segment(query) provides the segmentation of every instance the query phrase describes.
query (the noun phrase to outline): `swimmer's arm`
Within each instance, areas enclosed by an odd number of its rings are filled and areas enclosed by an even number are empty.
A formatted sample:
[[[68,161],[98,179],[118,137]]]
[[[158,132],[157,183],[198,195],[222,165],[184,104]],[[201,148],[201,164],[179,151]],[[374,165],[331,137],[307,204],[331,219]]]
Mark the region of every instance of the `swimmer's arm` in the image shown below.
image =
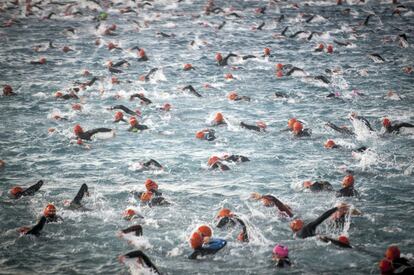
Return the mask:
[[[37,236],[41,233],[39,232],[43,229],[45,222],[46,224],[46,217],[42,216],[39,222],[31,229],[26,233],[27,235],[30,234]]]
[[[293,214],[288,207],[287,207],[280,201],[275,197],[273,196],[268,196],[270,197],[272,201],[279,210],[280,211],[285,212],[290,216],[288,217],[293,217]]]
[[[97,129],[93,129],[85,132],[85,134],[90,136],[90,137],[97,133],[104,132],[111,132],[112,130],[113,129],[105,128],[95,128]]]
[[[314,231],[316,228],[316,227],[328,218],[339,209],[336,207],[335,207],[331,209],[322,214],[322,215],[312,222],[307,225],[310,226]]]
[[[398,123],[400,124],[396,124],[395,126],[398,130],[399,129],[402,127],[410,127],[410,128],[414,127],[414,125],[409,123]]]
[[[25,196],[31,196],[35,194],[35,192],[36,192],[42,187],[43,183],[42,179],[41,181],[40,179],[37,183],[31,186],[22,192],[22,195]]]
[[[73,199],[71,203],[74,203],[80,205],[85,193],[89,192],[88,191],[88,186],[86,184],[82,184],[82,185],[74,199]]]
[[[126,113],[132,115],[136,115],[136,113],[130,109],[126,107],[123,105],[116,105],[112,107],[111,106],[111,110],[117,109],[121,109],[122,110]],[[131,98],[135,96],[136,95],[132,95]]]

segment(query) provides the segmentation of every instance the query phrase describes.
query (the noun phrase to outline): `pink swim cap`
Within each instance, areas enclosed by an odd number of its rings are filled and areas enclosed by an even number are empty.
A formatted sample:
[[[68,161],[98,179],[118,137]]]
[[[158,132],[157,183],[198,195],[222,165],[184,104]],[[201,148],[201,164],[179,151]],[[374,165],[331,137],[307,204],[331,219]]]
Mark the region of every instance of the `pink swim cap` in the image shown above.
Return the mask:
[[[280,257],[287,257],[288,255],[288,248],[287,246],[283,246],[283,245],[278,244],[274,247],[273,252],[273,253]]]

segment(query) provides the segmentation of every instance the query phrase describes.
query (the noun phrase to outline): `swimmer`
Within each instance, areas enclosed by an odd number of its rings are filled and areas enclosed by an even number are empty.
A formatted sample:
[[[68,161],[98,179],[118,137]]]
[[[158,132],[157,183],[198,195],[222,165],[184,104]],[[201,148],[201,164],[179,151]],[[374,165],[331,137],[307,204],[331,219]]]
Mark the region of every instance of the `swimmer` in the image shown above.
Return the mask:
[[[195,250],[189,257],[189,259],[195,259],[199,256],[211,255],[216,253],[220,250],[225,247],[227,243],[224,239],[212,238],[212,231],[210,227],[206,225],[201,225],[203,226],[198,227],[196,231],[191,234],[190,241],[190,246]]]
[[[128,130],[128,131],[133,132],[141,131],[144,130],[149,129],[148,126],[139,124],[138,123],[137,119],[135,117],[131,117],[129,121],[130,127]]]
[[[56,214],[57,210],[55,206],[52,204],[48,204],[45,208],[43,212],[44,217],[46,218],[46,223],[50,223],[54,222],[63,221],[63,218],[60,216]]]
[[[158,270],[156,266],[152,263],[148,256],[145,254],[140,250],[135,250],[119,257],[119,261],[122,263],[124,263],[125,259],[136,259],[134,258],[138,259],[136,260],[139,265],[143,267],[151,269],[154,273],[159,274],[161,274]]]
[[[141,100],[141,104],[143,104],[147,105],[152,103],[152,101],[145,97],[143,93],[137,93],[135,94],[134,94],[130,96],[130,100],[132,100],[136,97],[140,99]]]
[[[166,102],[163,106],[158,108],[159,110],[167,112],[171,110],[171,104],[167,103]]]
[[[122,112],[119,111],[115,113],[114,122],[115,123],[117,123],[121,121],[126,122],[126,119],[125,121],[124,116]]]
[[[76,124],[74,128],[74,132],[77,138],[78,137],[79,139],[90,140],[91,140],[91,137],[97,133],[111,132],[112,130],[113,129],[105,128],[98,128],[90,130],[89,130],[85,132],[79,124]]]
[[[144,49],[140,48],[142,49],[139,49],[138,53],[139,59],[138,57],[138,61],[147,61],[149,60]]]
[[[73,92],[68,93],[70,94],[63,94],[63,93],[59,91],[57,92],[56,92],[54,96],[56,97],[54,98],[65,99],[63,100],[74,99],[79,99],[79,97]]]
[[[352,248],[352,247],[349,242],[349,240],[346,236],[340,235],[338,239],[334,239],[326,236],[319,236],[319,239],[324,242],[328,243],[329,242],[337,246],[344,248]]]
[[[81,200],[83,199],[84,195],[89,196],[88,187],[86,184],[82,184],[77,194],[73,200],[68,203],[69,202],[64,202],[69,205],[67,205],[68,209],[73,210],[83,210],[81,211],[90,210],[82,205]]]
[[[169,205],[171,204],[167,201],[166,201],[164,197],[162,197],[162,193],[158,189],[158,184],[152,180],[151,179],[147,179],[145,183],[146,191],[142,192],[135,193],[138,197],[142,203],[148,204],[150,207],[155,206],[164,206]]]
[[[400,256],[400,250],[398,246],[393,245],[388,247],[385,253],[385,257],[392,262],[393,266],[397,269],[401,267],[405,267],[414,268],[414,266],[410,263],[408,259],[401,257]]]
[[[280,268],[292,266],[290,260],[288,256],[289,251],[287,246],[284,246],[280,244],[277,244],[273,249],[272,254],[272,258],[274,262],[275,260],[276,267]]]
[[[215,130],[211,129],[203,129],[203,130],[196,132],[196,138],[199,139],[210,141],[212,141],[216,139],[215,134]]]
[[[143,234],[143,230],[141,225],[135,225],[131,226],[125,229],[121,230],[120,234],[125,234],[134,233],[135,236],[142,236]]]
[[[125,220],[130,221],[136,218],[141,218],[141,219],[145,218],[134,210],[129,208],[124,211],[122,215]]]
[[[30,64],[37,65],[41,65],[46,64],[46,58],[43,57],[41,58],[37,61],[30,61]]]
[[[227,98],[232,101],[250,101],[251,99],[250,97],[244,96],[240,96],[236,93],[234,92],[232,92],[228,94]]]
[[[338,132],[346,135],[355,136],[355,133],[351,130],[344,126],[340,127],[330,122],[327,122],[325,125],[329,127]]]
[[[333,140],[329,139],[325,142],[324,147],[327,149],[335,149],[342,148],[342,146],[336,144]]]
[[[398,123],[394,125],[392,125],[390,120],[388,118],[384,118],[382,122],[383,125],[386,131],[386,133],[392,133],[399,134],[401,129],[401,128],[405,127],[412,128],[414,127],[414,125],[409,123]]]
[[[192,85],[188,85],[183,88],[182,89],[183,91],[187,90],[192,94],[198,97],[202,97],[202,95],[197,92]]]
[[[226,171],[231,169],[226,165],[221,162],[223,160],[216,156],[213,156],[208,159],[208,163],[209,169],[213,169],[212,170],[216,169],[220,169],[222,171]]]
[[[226,125],[227,124],[223,117],[222,113],[218,112],[219,113],[216,113],[212,122],[211,123],[212,126]]]
[[[109,109],[107,110],[112,110],[119,109],[130,115],[139,115],[137,111],[132,111],[132,110],[128,108],[123,105],[116,105],[112,107],[107,108]]]
[[[250,130],[253,130],[259,132],[265,132],[267,127],[265,123],[260,121],[256,123],[258,124],[256,125],[250,125],[243,122],[240,122],[240,126],[243,128]]]
[[[39,237],[40,235],[40,233],[44,226],[46,222],[46,217],[42,216],[37,224],[31,228],[29,227],[21,227],[19,230],[20,233],[26,235],[35,235],[33,236]]]
[[[354,189],[354,178],[352,175],[348,175],[343,178],[342,185],[343,188],[336,192],[336,197],[345,197],[358,196],[358,192]]]
[[[334,190],[331,184],[327,181],[317,181],[312,183],[311,181],[307,181],[303,182],[304,189],[308,189],[312,192],[330,191],[334,191]]]
[[[184,64],[183,69],[185,71],[195,70],[195,69],[191,64],[187,63],[188,64]]]
[[[279,200],[275,197],[271,195],[259,195],[261,194],[254,192],[256,193],[252,193],[250,197],[251,198],[255,200],[261,200],[264,206],[268,207],[272,207],[273,206],[277,207],[279,211],[285,214],[291,218],[294,216],[290,207],[284,204]]]
[[[293,124],[293,130],[292,130],[294,137],[306,137],[311,136],[311,130],[309,129],[303,129],[303,126],[301,122],[298,121]]]
[[[13,88],[9,85],[4,85],[3,88],[3,96],[10,96],[17,95],[17,94],[13,92]]]
[[[158,68],[152,68],[145,76],[141,76],[140,79],[142,81],[149,81],[151,78],[155,73],[156,72],[158,71]]]
[[[296,219],[294,220],[290,223],[290,227],[297,237],[304,239],[308,237],[311,237],[316,235],[316,229],[318,225],[319,225],[328,218],[340,208],[336,207],[335,207],[323,213],[323,214],[319,217],[315,220],[307,224],[303,224],[305,223],[300,219]]]
[[[23,196],[33,196],[42,186],[44,182],[41,180],[40,179],[37,183],[31,186],[26,189],[21,188],[23,187],[17,186],[12,188],[9,192],[10,197],[14,199],[18,199]]]
[[[218,221],[216,225],[219,228],[228,227],[232,227],[236,225],[237,222],[242,228],[242,231],[238,234],[237,239],[242,242],[249,242],[249,239],[245,222],[235,214],[230,211],[230,209],[226,208],[222,208],[218,213],[216,217]]]
[[[224,155],[223,158],[224,161],[231,162],[237,162],[237,163],[250,161],[250,159],[244,156],[240,155]]]
[[[229,53],[224,59],[221,54],[222,53],[217,53],[215,57],[215,61],[216,60],[218,65],[221,66],[227,66],[228,64],[228,59],[231,57],[237,57],[237,55],[232,53]]]
[[[163,169],[163,167],[160,163],[153,159],[150,159],[149,161],[142,163],[142,166],[149,169]]]
[[[371,131],[375,131],[372,127],[369,122],[365,117],[359,116],[354,112],[352,112],[350,116],[350,120],[353,121],[353,120],[357,120],[361,122]]]

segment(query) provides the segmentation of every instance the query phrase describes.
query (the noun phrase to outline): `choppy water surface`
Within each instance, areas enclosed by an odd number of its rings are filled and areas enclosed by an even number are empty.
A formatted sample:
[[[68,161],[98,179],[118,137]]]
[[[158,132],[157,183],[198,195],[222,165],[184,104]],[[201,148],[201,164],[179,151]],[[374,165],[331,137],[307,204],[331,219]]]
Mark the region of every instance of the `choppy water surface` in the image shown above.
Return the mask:
[[[133,2],[121,1],[108,9],[87,1],[72,7],[71,12],[81,11],[83,15],[64,15],[65,6],[46,3],[38,4],[43,10],[33,7],[34,16],[24,17],[22,7],[0,12],[2,22],[14,17],[18,21],[10,27],[0,29],[1,84],[10,84],[18,95],[13,97],[1,97],[0,156],[7,164],[0,170],[1,194],[0,274],[100,274],[128,273],[127,267],[118,263],[117,256],[136,248],[115,236],[117,231],[134,223],[122,219],[121,214],[129,206],[137,207],[145,218],[135,222],[143,224],[144,237],[132,241],[144,250],[163,273],[173,274],[212,273],[245,274],[270,274],[276,271],[271,261],[271,250],[277,242],[289,245],[293,267],[277,272],[319,274],[378,273],[377,264],[388,244],[397,243],[404,254],[413,253],[413,134],[380,136],[381,119],[386,116],[393,120],[413,122],[413,75],[402,72],[405,66],[413,66],[413,46],[399,47],[398,34],[406,33],[409,43],[413,42],[413,1],[401,1],[405,6],[400,15],[391,15],[395,7],[387,1],[334,5],[334,1],[297,1],[299,8],[293,6],[294,0],[271,5],[266,1],[215,1],[229,14],[231,6],[242,18],[218,14],[204,15],[204,1],[156,1],[139,9]],[[346,232],[355,250],[342,250],[312,238],[295,240],[285,218],[280,217],[276,211],[248,199],[251,192],[270,193],[291,206],[296,215],[310,221],[340,201],[333,193],[312,194],[301,189],[303,180],[329,180],[338,190],[346,168],[354,171],[360,198],[344,199],[363,212],[364,216],[353,218]],[[251,242],[243,245],[235,240],[239,229],[227,231],[215,229],[214,235],[228,239],[227,247],[214,256],[195,261],[186,258],[191,252],[187,240],[191,231],[200,223],[213,224],[214,216],[221,207],[229,207],[248,222]],[[54,202],[65,222],[46,225],[40,238],[19,237],[16,228],[36,222],[48,202]],[[166,198],[174,204],[169,207],[141,207],[129,191],[145,189],[143,183],[149,177],[157,181]],[[106,108],[120,103],[142,112],[142,121],[151,129],[141,133],[127,132],[128,124],[113,124],[114,112]],[[352,110],[366,117],[378,132],[369,134],[356,127],[357,138],[345,137],[324,127],[325,122],[331,121],[341,125],[350,125],[348,117]],[[116,131],[116,138],[92,140],[90,151],[73,142],[72,126],[79,123],[86,129],[108,126]],[[241,154],[249,157],[252,161],[232,166],[230,172],[209,171],[206,164],[209,156],[222,153]],[[261,55],[265,47],[271,48],[273,56],[266,59],[233,60],[229,63],[238,68],[216,66],[214,58],[217,52]],[[195,132],[207,127],[209,120],[218,110],[223,113],[230,125],[216,128],[217,140],[211,142],[196,140]],[[92,79],[81,74],[86,69],[99,78],[98,83],[78,93],[80,100],[55,100],[54,93]],[[89,184],[91,196],[84,199],[85,206],[94,210],[89,212],[64,211],[63,201],[74,197],[82,183]],[[324,84],[303,76],[275,77],[276,63],[290,64],[304,69],[308,76],[325,75],[332,83]],[[6,192],[15,185],[28,186],[43,178],[45,184],[35,196],[11,201]],[[300,118],[313,133],[311,138],[295,139],[287,132],[281,132],[290,117]],[[105,62],[126,59],[131,65],[118,75],[121,84],[112,86]],[[165,167],[164,171],[138,171],[135,163],[154,158]],[[260,120],[268,125],[267,132],[259,134],[237,127],[240,120],[252,124]],[[154,102],[146,107],[129,99],[129,94],[142,92]],[[230,102],[225,96],[232,91],[251,97],[252,102]],[[314,53],[314,49],[319,43],[334,44],[334,54]],[[344,150],[325,150],[323,144],[329,137],[344,146]],[[139,81],[139,77],[155,67],[161,69],[150,82]],[[145,49],[150,60],[138,63],[134,45]],[[335,237],[341,233],[324,223],[318,232]],[[99,28],[93,19],[102,9],[110,14]],[[180,89],[190,84],[202,95],[200,99]],[[114,36],[103,35],[103,30],[112,23],[118,25]],[[365,144],[370,150],[352,157],[351,149]],[[367,55],[379,53],[386,61],[381,64],[374,63]],[[393,100],[385,96],[390,89],[396,92],[404,99]],[[169,113],[161,112],[156,108],[167,102],[173,106]],[[48,64],[35,66],[28,63],[44,56]],[[130,6],[139,13],[120,14],[119,9]],[[117,43],[123,50],[107,51],[108,42]],[[197,70],[183,72],[182,66],[190,62]],[[71,103],[82,103],[83,111],[72,111]],[[275,99],[274,92],[287,93],[288,99]],[[330,92],[339,92],[342,97],[334,99],[325,98]],[[336,40],[352,42],[349,46],[340,46],[332,42]],[[267,6],[265,15],[256,13],[255,8]],[[59,15],[48,20],[41,20],[52,11]],[[224,80],[225,73],[233,73],[235,80]],[[301,29],[308,34],[288,38]],[[63,45],[70,46],[74,51],[62,53]],[[52,119],[55,114],[66,117],[68,121]],[[362,24],[369,13],[374,13],[366,26]],[[156,34],[161,31],[175,36],[168,38]],[[42,45],[42,52],[32,51],[35,45]],[[322,32],[306,40],[311,31]],[[279,35],[288,25],[287,37]],[[262,23],[266,22],[262,30],[253,30]],[[101,46],[94,45],[96,38],[101,38]],[[57,48],[47,48],[50,39]],[[216,29],[223,21],[227,22],[221,30]],[[326,69],[339,71],[332,76]],[[361,92],[365,96],[355,96],[355,91]],[[56,128],[54,133],[48,133],[48,128]],[[75,34],[68,31],[69,26],[75,29]],[[317,16],[308,23],[311,14]],[[2,6],[14,7],[10,2]],[[343,14],[348,7],[351,14]]]

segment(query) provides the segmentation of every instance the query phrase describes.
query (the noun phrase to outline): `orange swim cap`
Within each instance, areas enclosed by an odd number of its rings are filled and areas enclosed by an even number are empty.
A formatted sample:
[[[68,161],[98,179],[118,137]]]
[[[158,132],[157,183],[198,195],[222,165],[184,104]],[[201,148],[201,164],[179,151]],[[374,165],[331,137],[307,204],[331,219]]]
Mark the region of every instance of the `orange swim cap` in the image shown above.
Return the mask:
[[[148,191],[154,190],[158,190],[158,184],[150,179],[147,179],[145,183],[145,186]]]
[[[138,53],[139,57],[141,57],[141,58],[145,56],[146,54],[144,50],[145,49],[140,49]]]
[[[283,64],[279,63],[276,65],[277,70],[279,71],[283,69]]]
[[[391,126],[391,122],[388,118],[384,118],[382,124],[383,122],[383,126],[387,128],[387,127]]]
[[[270,48],[266,48],[268,47],[264,48],[264,54],[265,56],[269,56],[270,54]]]
[[[130,125],[133,126],[137,125],[137,123],[138,123],[136,118],[135,117],[131,117],[129,121]]]
[[[216,123],[220,123],[223,122],[224,119],[222,113],[218,112],[219,113],[216,113],[214,120]]]
[[[233,79],[233,75],[230,73],[226,73],[228,74],[225,74],[224,78],[225,76],[225,79]]]
[[[350,245],[349,244],[349,240],[346,236],[342,235],[340,237],[339,235],[338,241],[344,244]]]
[[[39,59],[39,63],[41,64],[45,64],[46,63],[46,59],[47,58],[43,57]]]
[[[230,100],[236,100],[238,96],[236,92],[232,92],[228,94],[227,98]]]
[[[297,219],[293,220],[290,224],[290,228],[295,232],[300,231],[303,227],[304,223],[303,221],[299,219]]]
[[[14,187],[8,192],[11,194],[11,195],[15,197],[19,195],[19,193],[23,192],[24,191],[23,188],[22,188],[18,186]]]
[[[123,119],[123,113],[119,111],[115,113],[115,121],[121,121],[119,120]]]
[[[352,175],[348,175],[344,177],[342,182],[342,186],[345,187],[349,187],[354,185],[354,177]]]
[[[217,156],[213,156],[209,158],[208,161],[208,165],[211,166],[213,165],[220,160]]]
[[[204,139],[205,135],[205,132],[201,131],[198,131],[196,134],[196,138],[200,139]]]
[[[304,188],[310,188],[312,186],[312,182],[310,181],[304,181],[303,184]]]
[[[190,245],[193,249],[197,249],[202,247],[203,242],[203,238],[200,233],[196,232],[194,232],[191,236],[189,241],[190,243]]]
[[[233,215],[233,214],[230,209],[226,208],[222,208],[222,209],[218,211],[220,212],[218,212],[216,217],[222,218],[225,217],[232,217]]]
[[[215,60],[219,62],[223,59],[222,55],[219,53],[217,53],[215,57]]]
[[[187,71],[193,68],[194,67],[190,64],[188,63],[183,65],[185,66],[183,67],[184,71]]]
[[[52,204],[48,204],[45,208],[43,212],[44,216],[47,217],[54,216],[56,213],[56,207]]]
[[[392,261],[396,259],[400,258],[400,249],[396,246],[389,246],[386,251],[385,254],[386,258]]]
[[[318,47],[318,49],[323,50],[324,48],[324,44],[320,43]]]
[[[303,130],[303,126],[302,123],[301,123],[298,121],[294,123],[293,126],[293,131],[295,134],[299,133]]]
[[[325,148],[330,149],[331,149],[336,145],[334,141],[329,139],[324,145]]]
[[[212,235],[212,230],[209,226],[205,225],[202,225],[198,227],[197,232],[200,233],[203,238],[206,237],[211,237]]]
[[[392,274],[390,273],[394,271],[394,268],[392,262],[387,259],[382,259],[379,263],[379,267],[381,271],[382,274]]]
[[[142,194],[140,198],[141,201],[146,202],[150,201],[153,195],[153,193],[149,191],[147,191],[143,193]]]
[[[296,118],[292,118],[288,120],[288,128],[292,130],[293,130],[293,126],[296,121],[297,123],[297,119]]]
[[[76,126],[75,124],[74,131],[75,135],[78,135],[83,133],[83,131],[82,127],[78,124]]]

